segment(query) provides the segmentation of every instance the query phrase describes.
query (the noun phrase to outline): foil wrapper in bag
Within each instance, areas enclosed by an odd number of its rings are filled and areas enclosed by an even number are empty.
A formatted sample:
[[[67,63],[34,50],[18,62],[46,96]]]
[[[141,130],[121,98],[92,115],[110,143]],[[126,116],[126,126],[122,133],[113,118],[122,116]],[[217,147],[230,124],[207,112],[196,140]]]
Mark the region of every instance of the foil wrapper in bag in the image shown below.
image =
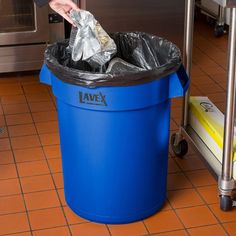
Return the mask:
[[[117,51],[116,45],[114,41],[104,30],[98,22],[90,12],[84,10],[76,11],[71,9],[70,15],[73,21],[76,26],[72,28],[69,45],[69,49],[71,50],[72,54],[72,60],[76,62],[81,60],[86,61],[94,68],[100,68],[104,65],[109,61],[110,61],[113,56]]]
[[[109,63],[108,67],[106,71],[106,73],[119,74],[130,72],[136,72],[145,71],[145,69],[138,67],[132,64],[125,61],[120,58],[114,57]]]

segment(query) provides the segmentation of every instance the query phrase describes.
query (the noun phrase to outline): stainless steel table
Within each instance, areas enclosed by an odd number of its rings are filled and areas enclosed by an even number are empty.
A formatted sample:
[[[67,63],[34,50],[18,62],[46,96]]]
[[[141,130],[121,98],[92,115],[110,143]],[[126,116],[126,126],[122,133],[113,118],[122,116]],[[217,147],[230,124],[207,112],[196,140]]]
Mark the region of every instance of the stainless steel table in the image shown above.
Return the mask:
[[[231,210],[236,205],[236,201],[234,201],[232,195],[236,187],[236,183],[232,176],[233,158],[233,138],[234,124],[235,104],[236,74],[235,69],[236,71],[236,0],[212,0],[224,7],[230,7],[230,27],[228,47],[228,72],[227,76],[228,80],[227,95],[227,102],[225,114],[224,132],[223,151],[223,158],[222,164],[220,163],[211,151],[203,142],[195,131],[191,127],[188,123],[189,91],[186,94],[184,99],[182,121],[179,131],[171,137],[171,142],[173,151],[177,156],[185,155],[187,151],[186,144],[187,144],[186,140],[190,141],[193,145],[202,155],[209,165],[218,176],[219,182],[218,182],[220,201],[220,206],[223,211]],[[184,63],[187,73],[191,79],[193,37],[194,11],[195,0],[186,0],[185,34],[185,38],[183,58]]]

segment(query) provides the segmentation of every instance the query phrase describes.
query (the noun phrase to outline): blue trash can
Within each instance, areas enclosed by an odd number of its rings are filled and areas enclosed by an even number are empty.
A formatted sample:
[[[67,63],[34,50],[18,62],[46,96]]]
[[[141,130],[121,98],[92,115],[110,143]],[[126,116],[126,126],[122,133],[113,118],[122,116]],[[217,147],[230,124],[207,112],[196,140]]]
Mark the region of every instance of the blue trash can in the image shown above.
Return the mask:
[[[179,96],[183,96],[188,86],[188,79],[182,66],[175,72],[155,80],[128,86],[106,86],[88,87],[66,82],[55,76],[45,64],[41,71],[40,78],[41,82],[51,85],[57,100],[58,117],[59,125],[65,196],[66,202],[73,211],[82,217],[95,222],[116,224],[127,223],[143,219],[153,214],[162,207],[166,197],[168,160],[169,127],[170,121],[170,99]]]

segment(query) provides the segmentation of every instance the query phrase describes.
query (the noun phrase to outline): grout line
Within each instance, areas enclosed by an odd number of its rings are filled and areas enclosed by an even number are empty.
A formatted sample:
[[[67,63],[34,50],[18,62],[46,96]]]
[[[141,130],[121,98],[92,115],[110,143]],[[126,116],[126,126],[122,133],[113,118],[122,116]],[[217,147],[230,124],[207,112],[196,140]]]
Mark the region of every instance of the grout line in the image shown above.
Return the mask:
[[[50,188],[52,189],[47,189],[35,191],[25,192],[23,193],[26,194],[39,193],[52,190],[57,190],[55,191],[59,190],[63,190],[65,188]],[[0,196],[0,200],[1,198],[2,197],[7,197],[19,195],[21,193],[17,193],[17,194],[4,195]],[[48,175],[50,175],[49,173]]]
[[[42,146],[41,144],[40,146],[30,147],[21,148],[17,149],[2,150],[0,152],[11,151],[13,152],[14,150],[17,151],[19,150],[20,151],[32,149],[37,148],[41,148]],[[45,146],[47,147],[60,146],[60,144],[53,144],[51,145],[43,145],[43,149],[42,147],[43,150]],[[62,158],[59,156],[55,158],[54,159],[58,158]],[[5,137],[8,139],[10,139],[10,137]],[[38,136],[36,133],[34,136]],[[48,159],[52,159],[54,158],[46,158]],[[31,136],[33,135],[28,135]]]
[[[145,220],[142,220],[142,222],[145,228],[148,233],[147,235],[150,236],[148,235],[152,235],[151,234],[146,224],[145,225]]]
[[[49,167],[49,171],[46,173],[34,175],[21,176],[20,175],[18,179],[20,179],[30,177],[38,177],[46,175],[50,175],[50,169]],[[3,180],[7,180],[16,179],[18,178],[10,178],[6,179],[1,179]],[[41,160],[43,161],[34,161],[37,162],[48,162],[45,160]],[[54,174],[59,174],[63,172],[59,172],[57,173],[51,173]],[[15,164],[16,166],[18,165],[16,164]],[[18,163],[21,164],[23,163]]]
[[[55,131],[57,132],[46,132],[40,133],[42,132],[38,133],[38,132],[32,134],[28,134],[13,136],[9,136],[9,138],[16,138],[23,137],[34,136],[38,135],[37,136],[49,134],[59,134],[59,131]],[[28,125],[35,125],[35,124],[33,121],[32,123],[22,124],[23,125],[21,126]],[[37,130],[35,126],[36,132]],[[32,148],[34,147],[30,147],[28,148]],[[22,148],[20,149],[24,149],[26,148]],[[20,127],[21,125],[21,124],[19,125]],[[42,121],[41,123],[43,123]],[[13,126],[15,126],[14,124]],[[17,124],[16,126],[18,126]],[[56,145],[55,143],[54,145]],[[43,146],[45,146],[44,144]]]
[[[108,224],[105,224],[106,227],[110,236],[112,236],[112,234],[109,228]]]
[[[184,223],[181,219],[177,213],[175,208],[173,207],[171,203],[168,199],[166,195],[166,200],[167,200],[171,208],[171,209],[174,213],[182,225],[183,227],[183,231],[184,229],[188,236],[189,235],[190,236],[189,232],[187,230],[187,228],[186,228]]]
[[[17,236],[18,234],[29,233],[33,236],[33,234],[29,231],[20,231],[18,232],[6,234],[2,234],[1,236]]]

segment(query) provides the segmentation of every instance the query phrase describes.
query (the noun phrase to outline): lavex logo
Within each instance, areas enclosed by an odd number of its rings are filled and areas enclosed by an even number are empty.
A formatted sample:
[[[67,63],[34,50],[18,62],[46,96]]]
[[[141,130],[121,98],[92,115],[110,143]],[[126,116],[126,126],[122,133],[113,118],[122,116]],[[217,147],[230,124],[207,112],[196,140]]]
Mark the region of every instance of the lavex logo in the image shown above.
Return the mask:
[[[79,97],[80,103],[82,103],[94,105],[103,106],[107,106],[106,97],[105,95],[104,95],[100,92],[96,94],[86,93],[83,92],[79,92]]]

